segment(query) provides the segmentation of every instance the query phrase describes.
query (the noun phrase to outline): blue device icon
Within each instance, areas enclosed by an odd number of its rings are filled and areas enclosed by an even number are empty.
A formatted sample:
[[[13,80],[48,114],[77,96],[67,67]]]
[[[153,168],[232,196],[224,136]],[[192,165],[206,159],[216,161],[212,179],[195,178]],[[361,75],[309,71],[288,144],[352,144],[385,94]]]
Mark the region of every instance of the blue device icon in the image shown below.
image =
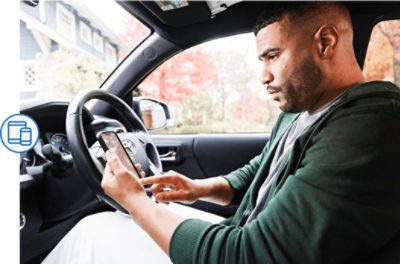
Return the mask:
[[[27,125],[25,121],[9,121],[8,124],[8,143],[11,144],[21,144],[21,129],[22,129],[26,128],[26,124]]]
[[[23,114],[13,114],[6,119],[1,125],[0,130],[0,139],[6,148],[11,151],[17,153],[24,153],[32,149],[38,141],[40,134],[39,128],[37,124],[33,118],[27,115]]]
[[[20,144],[23,146],[27,146],[31,145],[32,141],[32,132],[31,128],[27,127],[25,128],[21,128],[20,131],[20,140],[21,140]]]

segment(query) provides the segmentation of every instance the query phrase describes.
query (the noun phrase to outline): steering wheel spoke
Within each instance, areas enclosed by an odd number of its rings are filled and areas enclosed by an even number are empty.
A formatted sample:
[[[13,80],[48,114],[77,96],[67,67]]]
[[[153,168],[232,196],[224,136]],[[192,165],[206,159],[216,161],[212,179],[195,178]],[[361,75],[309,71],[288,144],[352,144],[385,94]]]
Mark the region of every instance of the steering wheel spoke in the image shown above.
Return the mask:
[[[105,153],[101,146],[100,145],[98,141],[97,141],[89,148],[89,152],[93,160],[98,160],[101,164],[105,166],[106,159],[105,158]]]

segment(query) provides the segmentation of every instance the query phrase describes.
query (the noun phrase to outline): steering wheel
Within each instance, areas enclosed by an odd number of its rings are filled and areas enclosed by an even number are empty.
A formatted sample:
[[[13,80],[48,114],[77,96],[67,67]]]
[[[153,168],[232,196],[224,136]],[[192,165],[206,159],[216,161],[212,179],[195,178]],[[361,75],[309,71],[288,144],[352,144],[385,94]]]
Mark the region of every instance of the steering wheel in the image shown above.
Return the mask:
[[[126,127],[127,132],[123,132],[119,131],[117,134],[123,145],[130,147],[134,157],[135,163],[140,163],[144,172],[148,175],[152,171],[162,172],[162,166],[159,154],[156,147],[142,121],[129,105],[119,98],[105,91],[97,89],[93,90],[82,90],[73,100],[68,107],[66,122],[66,131],[69,145],[72,155],[74,163],[80,174],[91,189],[104,201],[116,209],[126,213],[127,212],[121,205],[105,194],[101,186],[102,175],[104,170],[102,160],[104,160],[104,155],[99,155],[102,151],[99,143],[97,142],[89,148],[84,130],[83,117],[83,109],[88,110],[84,107],[85,103],[93,99],[98,99],[109,103],[112,107],[119,115]]]

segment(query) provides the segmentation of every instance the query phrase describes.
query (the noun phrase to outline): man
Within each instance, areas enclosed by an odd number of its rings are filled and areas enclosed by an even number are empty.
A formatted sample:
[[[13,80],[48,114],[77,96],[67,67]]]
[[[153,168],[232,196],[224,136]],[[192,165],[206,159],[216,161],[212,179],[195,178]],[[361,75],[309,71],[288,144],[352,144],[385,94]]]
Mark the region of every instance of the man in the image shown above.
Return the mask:
[[[283,8],[261,16],[255,30],[258,54],[263,65],[262,82],[284,113],[280,117],[264,150],[247,165],[223,177],[194,181],[175,172],[139,180],[123,167],[113,152],[107,152],[107,163],[102,184],[106,193],[125,207],[134,220],[175,263],[329,263],[364,262],[373,259],[380,261],[385,255],[384,249],[400,231],[400,162],[400,90],[392,84],[384,82],[365,83],[360,69],[356,61],[352,45],[352,26],[348,10],[339,3],[324,3],[288,4],[288,8]],[[183,218],[149,199],[142,188],[147,184],[153,184],[152,189],[155,199],[161,202],[179,201],[189,203],[200,199],[226,205],[239,203],[239,208],[234,216],[216,224],[201,220]],[[123,245],[130,250],[125,259],[135,261],[135,252],[142,250],[130,245]]]

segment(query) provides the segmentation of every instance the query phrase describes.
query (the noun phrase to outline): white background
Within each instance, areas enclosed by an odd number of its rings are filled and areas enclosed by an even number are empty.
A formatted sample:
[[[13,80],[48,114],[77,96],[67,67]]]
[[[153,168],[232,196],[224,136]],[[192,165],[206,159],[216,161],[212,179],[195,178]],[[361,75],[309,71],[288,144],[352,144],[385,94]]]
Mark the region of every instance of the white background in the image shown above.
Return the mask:
[[[8,116],[19,112],[19,103],[18,96],[19,92],[18,77],[19,41],[19,28],[18,9],[19,1],[3,1],[0,13],[0,31],[1,29],[0,46],[0,122],[2,123]],[[0,142],[0,241],[1,263],[19,263],[19,179],[18,162],[19,158],[18,154],[8,151]]]

